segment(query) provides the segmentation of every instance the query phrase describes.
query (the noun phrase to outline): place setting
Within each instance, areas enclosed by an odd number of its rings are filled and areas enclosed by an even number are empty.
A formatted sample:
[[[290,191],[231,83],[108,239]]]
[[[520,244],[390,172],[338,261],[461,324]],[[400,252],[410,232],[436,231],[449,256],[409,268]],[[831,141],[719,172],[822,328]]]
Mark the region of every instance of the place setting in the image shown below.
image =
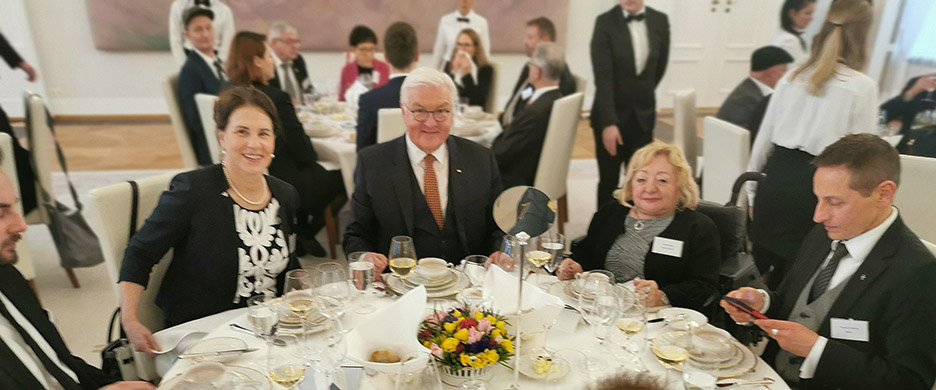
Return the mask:
[[[468,276],[459,270],[455,269],[446,260],[438,258],[425,258],[417,260],[412,238],[405,236],[397,236],[392,239],[388,258],[391,275],[383,276],[387,286],[393,293],[402,294],[422,285],[426,290],[429,299],[449,297],[458,294],[470,286],[471,282]]]

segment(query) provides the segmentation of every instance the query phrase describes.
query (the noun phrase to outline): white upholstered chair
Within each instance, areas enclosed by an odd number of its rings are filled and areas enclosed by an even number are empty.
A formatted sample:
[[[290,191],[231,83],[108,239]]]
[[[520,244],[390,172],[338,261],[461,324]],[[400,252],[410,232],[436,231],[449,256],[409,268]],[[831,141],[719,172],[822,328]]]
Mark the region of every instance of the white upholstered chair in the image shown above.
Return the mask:
[[[497,101],[498,94],[497,93],[500,64],[499,62],[489,60],[489,64],[492,68],[492,79],[485,106],[483,107],[483,111],[496,115],[498,106]]]
[[[585,91],[587,87],[588,83],[587,79],[580,75],[576,74],[573,73],[572,75],[574,79],[575,83],[575,92],[579,92],[584,94]]]
[[[747,168],[750,152],[750,132],[745,129],[728,122],[709,116],[704,119],[703,157],[704,155],[703,174],[702,199],[720,204],[724,204],[730,200],[732,187],[735,181]]]
[[[936,242],[936,209],[933,204],[933,181],[936,176],[936,158],[905,155],[901,155],[901,179],[894,203],[899,208],[901,217],[906,224],[922,239],[932,242]]]
[[[383,143],[404,135],[406,131],[401,108],[384,108],[378,110],[377,143]]]
[[[936,255],[936,244],[933,243],[922,239],[921,240],[928,250],[935,255]]]
[[[568,173],[572,150],[584,99],[584,95],[580,93],[576,93],[559,99],[554,102],[534,181],[534,186],[542,191],[558,204],[557,227],[559,232],[564,234],[564,223],[568,221],[568,208],[566,198]]]
[[[8,134],[0,133],[0,153],[1,151],[4,159],[0,163],[0,169],[7,175],[13,186],[16,193],[20,193],[16,163],[13,152],[13,144],[14,140]],[[38,291],[34,281],[36,273],[29,248],[24,240],[17,247],[18,262],[14,265],[28,282],[38,297]],[[20,198],[15,205],[15,210],[22,215],[22,202]]]
[[[220,163],[220,146],[217,137],[217,127],[214,118],[214,105],[218,98],[214,95],[200,93],[195,95],[195,99],[199,114],[202,123],[204,134],[213,163]]]
[[[698,177],[700,173],[697,162],[697,158],[699,154],[699,146],[697,132],[697,117],[695,93],[694,89],[687,89],[674,92],[674,144],[681,148],[688,162],[692,168],[694,176]]]
[[[178,74],[173,74],[164,80],[162,84],[169,112],[170,119],[180,151],[185,169],[193,169],[198,167],[197,159],[189,136],[178,98]]]

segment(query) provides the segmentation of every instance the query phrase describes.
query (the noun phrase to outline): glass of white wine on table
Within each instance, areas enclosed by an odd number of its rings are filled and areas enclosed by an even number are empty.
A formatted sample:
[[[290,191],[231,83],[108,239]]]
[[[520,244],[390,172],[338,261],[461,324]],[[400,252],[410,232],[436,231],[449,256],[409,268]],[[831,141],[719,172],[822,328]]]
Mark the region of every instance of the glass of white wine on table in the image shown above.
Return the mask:
[[[402,279],[408,277],[415,267],[417,263],[417,258],[412,238],[407,236],[394,236],[391,241],[391,246],[388,253],[389,265],[391,272],[396,276]]]
[[[306,373],[306,361],[302,357],[298,356],[287,346],[276,346],[271,343],[268,355],[267,364],[267,374],[272,381],[281,386],[287,389],[294,389],[305,379]],[[291,338],[296,336],[284,335],[283,337]],[[287,342],[287,345],[296,344]]]
[[[301,336],[305,336],[307,332],[307,322],[309,317],[316,308],[312,278],[310,272],[301,268],[287,272],[284,287],[284,291],[283,302],[290,313],[299,319],[302,331]]]

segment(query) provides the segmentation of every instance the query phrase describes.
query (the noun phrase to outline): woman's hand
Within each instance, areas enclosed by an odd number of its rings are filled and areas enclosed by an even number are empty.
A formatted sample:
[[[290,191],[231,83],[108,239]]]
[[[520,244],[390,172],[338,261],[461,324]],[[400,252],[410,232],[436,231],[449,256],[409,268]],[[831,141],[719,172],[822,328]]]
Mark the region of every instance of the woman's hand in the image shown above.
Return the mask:
[[[656,307],[664,305],[663,299],[664,293],[659,288],[656,282],[652,280],[634,280],[634,285],[639,295],[640,294],[646,294],[646,301],[645,305],[648,307]]]
[[[920,76],[910,89],[904,94],[904,100],[907,101],[913,100],[917,95],[925,91],[936,89],[936,80],[934,80],[935,74],[929,74],[927,75]]]
[[[505,253],[500,251],[496,251],[489,256],[488,264],[487,262],[484,267],[487,267],[491,264],[497,265],[506,271],[512,271],[515,267],[515,263],[511,257]]]
[[[573,279],[576,274],[583,272],[583,269],[581,265],[570,258],[566,258],[561,262],[558,270],[556,273],[557,278],[560,280],[566,280]]]
[[[133,347],[136,351],[143,352],[152,357],[156,355],[156,352],[162,349],[153,336],[151,331],[137,320],[132,320],[128,321],[122,321],[122,325],[127,336]]]
[[[465,51],[459,51],[456,55],[452,65],[453,69],[455,69],[458,74],[462,75],[471,74],[471,59]]]

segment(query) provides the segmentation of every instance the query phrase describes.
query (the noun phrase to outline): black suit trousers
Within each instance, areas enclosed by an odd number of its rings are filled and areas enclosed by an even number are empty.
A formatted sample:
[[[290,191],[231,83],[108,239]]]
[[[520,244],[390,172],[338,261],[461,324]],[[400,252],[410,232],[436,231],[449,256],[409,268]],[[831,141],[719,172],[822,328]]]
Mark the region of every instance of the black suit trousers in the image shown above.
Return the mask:
[[[622,164],[626,164],[637,150],[653,141],[653,131],[644,131],[641,127],[633,110],[618,125],[618,127],[624,144],[617,146],[616,156],[610,155],[604,146],[602,139],[603,129],[594,129],[596,155],[599,172],[599,180],[596,203],[599,207],[611,200],[613,191],[619,187]]]

